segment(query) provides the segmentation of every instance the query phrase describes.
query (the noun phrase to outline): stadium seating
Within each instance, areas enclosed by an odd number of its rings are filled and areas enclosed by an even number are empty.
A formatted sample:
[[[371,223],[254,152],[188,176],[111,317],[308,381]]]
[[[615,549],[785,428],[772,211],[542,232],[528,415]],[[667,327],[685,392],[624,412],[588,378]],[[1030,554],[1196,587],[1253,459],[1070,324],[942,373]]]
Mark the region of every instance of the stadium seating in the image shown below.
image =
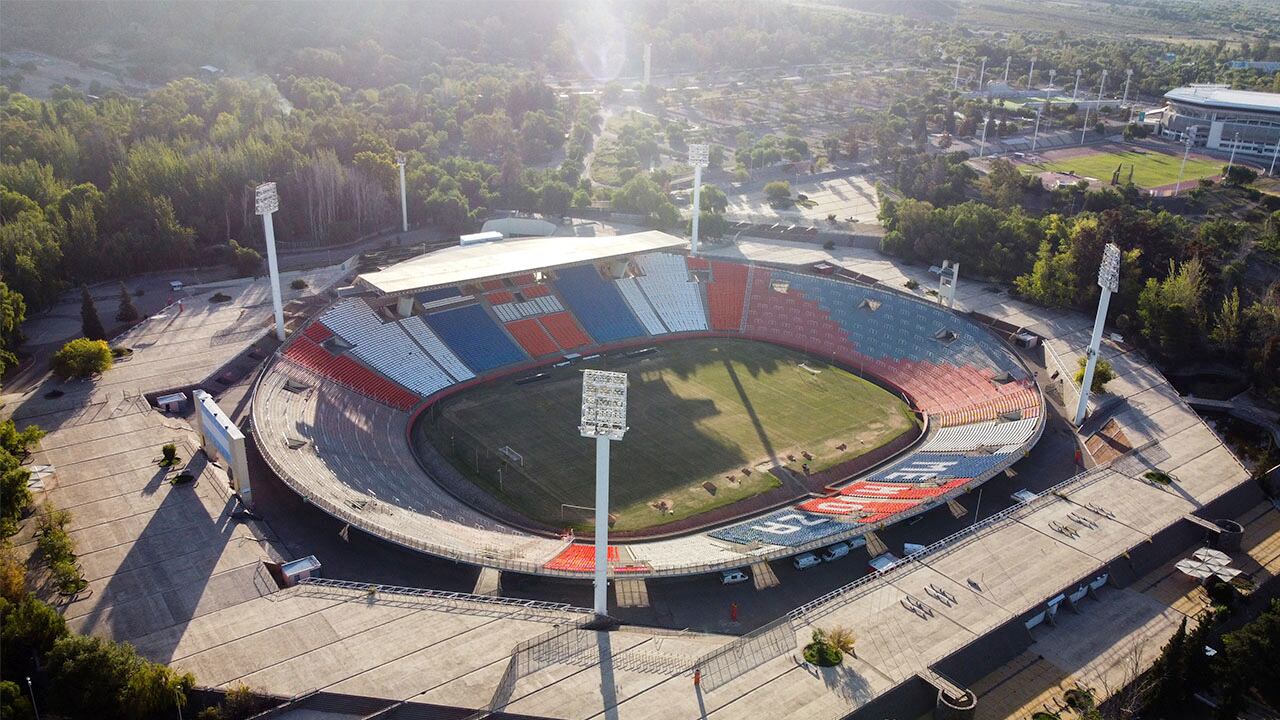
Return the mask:
[[[636,261],[643,274],[636,278],[640,288],[666,327],[672,332],[703,331],[707,329],[706,317],[698,285],[690,280],[688,267],[681,256],[664,253],[652,253],[639,256]]]
[[[668,332],[667,328],[662,322],[634,278],[623,278],[616,281],[617,286],[623,297],[632,311],[651,335],[662,335]]]
[[[925,453],[917,452],[866,478],[868,481],[880,482],[920,483],[928,481],[942,481],[960,478],[976,478],[1002,463],[1009,456],[1001,454],[978,454],[972,455],[941,453]]]
[[[592,344],[592,340],[579,328],[572,316],[567,311],[541,316],[537,320],[560,347],[567,350]]]
[[[1008,446],[1018,446],[1029,440],[1034,434],[1038,425],[1037,419],[1033,417],[1020,420],[1010,421],[993,420],[958,426],[941,428],[935,431],[920,448],[922,452],[967,452],[983,448],[1000,448]]]
[[[349,298],[336,304],[320,316],[320,321],[352,346],[351,352],[367,365],[403,386],[422,396],[430,395],[454,383],[454,379],[441,368],[409,337],[397,322],[384,323],[364,301],[354,298]]]
[[[510,293],[501,293],[509,298],[502,304],[492,305],[495,314],[504,322],[508,322],[522,318],[563,311],[563,307],[557,298],[548,294],[516,303]]]
[[[519,292],[527,300],[547,296],[553,294],[550,286],[543,284],[536,284],[525,286],[520,288]]]
[[[588,573],[594,571],[595,565],[594,547],[590,545],[572,544],[543,565],[546,569]],[[608,564],[613,565],[619,561],[619,552],[616,546],[608,546],[606,555]]]
[[[333,336],[334,332],[318,321],[309,325],[304,331],[305,336],[317,343],[321,343]]]
[[[471,370],[478,374],[527,359],[525,354],[490,317],[480,305],[473,304],[429,314],[425,319],[426,323]]]
[[[475,376],[424,322],[418,315],[398,321],[405,331],[435,362],[458,382],[469,380]]]
[[[613,282],[603,279],[596,268],[588,265],[560,269],[557,274],[556,286],[562,296],[589,335],[599,342],[606,343],[646,335],[645,329],[632,313]]]
[[[388,380],[345,355],[334,355],[307,337],[303,336],[294,339],[285,349],[284,354],[288,359],[332,381],[352,389],[368,397],[400,410],[406,410],[418,403],[419,397],[400,386]]]
[[[712,275],[710,283],[706,287],[710,326],[713,330],[730,331],[740,331],[742,324],[749,267],[739,264],[716,261],[708,263]],[[701,269],[690,259],[690,269]]]
[[[529,318],[506,323],[505,327],[527,353],[532,357],[537,357],[554,353],[559,349],[555,341],[549,337],[537,319]]]

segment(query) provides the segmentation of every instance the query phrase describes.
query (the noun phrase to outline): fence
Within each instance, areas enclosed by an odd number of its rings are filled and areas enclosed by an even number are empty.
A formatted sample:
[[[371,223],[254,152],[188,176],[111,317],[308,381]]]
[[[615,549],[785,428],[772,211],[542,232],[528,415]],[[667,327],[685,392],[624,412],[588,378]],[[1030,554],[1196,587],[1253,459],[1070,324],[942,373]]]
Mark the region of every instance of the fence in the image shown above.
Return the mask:
[[[591,615],[594,611],[562,603],[498,596],[476,595],[468,593],[389,585],[315,577],[299,580],[300,586],[340,590],[347,590],[365,593],[373,592],[379,595],[393,595],[465,603],[475,603],[492,607],[501,607],[516,610],[534,610],[544,612]]]
[[[784,616],[711,652],[697,660],[694,667],[701,672],[700,685],[705,691],[710,691],[773,659],[797,650],[796,631],[790,616]]]

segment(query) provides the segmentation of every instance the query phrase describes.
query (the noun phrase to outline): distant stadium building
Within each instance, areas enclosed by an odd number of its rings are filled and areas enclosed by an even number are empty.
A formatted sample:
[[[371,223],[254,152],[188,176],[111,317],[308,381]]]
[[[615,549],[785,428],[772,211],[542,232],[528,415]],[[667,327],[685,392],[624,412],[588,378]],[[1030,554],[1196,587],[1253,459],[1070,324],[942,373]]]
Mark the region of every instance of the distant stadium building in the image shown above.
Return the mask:
[[[1280,94],[1252,91],[1234,90],[1225,85],[1192,85],[1173,89],[1165,94],[1167,106],[1160,115],[1159,124],[1161,137],[1182,141],[1191,136],[1194,146],[1226,152],[1234,150],[1241,155],[1268,158],[1272,156],[1280,139]]]

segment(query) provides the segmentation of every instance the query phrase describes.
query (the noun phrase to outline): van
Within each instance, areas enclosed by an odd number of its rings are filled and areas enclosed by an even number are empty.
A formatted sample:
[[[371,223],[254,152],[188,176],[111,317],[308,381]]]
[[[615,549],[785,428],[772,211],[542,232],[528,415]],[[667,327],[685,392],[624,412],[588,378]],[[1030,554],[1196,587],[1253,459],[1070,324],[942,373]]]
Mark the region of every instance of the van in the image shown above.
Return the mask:
[[[184,285],[182,281],[177,280],[173,280],[169,282],[169,284],[172,292],[179,292],[184,289]]]
[[[723,585],[731,585],[746,582],[749,578],[743,570],[739,569],[722,571],[721,581]]]
[[[798,570],[806,569],[820,564],[821,560],[814,553],[804,553],[793,558],[793,566]]]
[[[831,562],[844,557],[849,554],[850,550],[849,546],[843,542],[838,542],[826,548],[822,555],[822,560],[826,562]]]
[[[886,552],[873,558],[869,562],[869,566],[872,571],[882,573],[887,572],[895,567],[901,560],[891,552]]]

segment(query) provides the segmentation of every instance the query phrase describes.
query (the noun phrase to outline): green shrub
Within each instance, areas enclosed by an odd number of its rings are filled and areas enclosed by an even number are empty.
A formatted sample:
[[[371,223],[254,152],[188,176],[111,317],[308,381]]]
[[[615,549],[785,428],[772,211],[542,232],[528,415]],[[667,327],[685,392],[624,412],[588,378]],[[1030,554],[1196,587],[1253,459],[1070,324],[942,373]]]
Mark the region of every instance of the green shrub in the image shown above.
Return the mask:
[[[210,297],[210,303],[223,303],[228,302],[231,300],[230,296],[222,292],[218,292]]]
[[[177,486],[193,482],[195,478],[191,473],[180,473],[170,480],[171,485]]]
[[[290,284],[291,289],[300,290],[307,288],[308,286],[307,282],[303,278],[298,278],[293,280]]]
[[[1099,357],[1091,383],[1091,392],[1102,392],[1106,384],[1115,378],[1115,373],[1109,361]],[[1083,382],[1087,358],[1081,356],[1078,360],[1078,369],[1075,375],[1075,382],[1077,386],[1081,386]]]
[[[51,362],[54,373],[65,378],[83,378],[102,373],[111,368],[113,363],[111,348],[104,340],[93,340],[86,338],[78,338],[68,342],[54,354]]]
[[[919,288],[919,283],[913,279],[908,279],[904,284],[905,287],[912,290]]]
[[[159,464],[163,467],[168,467],[178,463],[177,454],[176,456],[177,450],[175,443],[167,443],[162,446],[162,459]]]

